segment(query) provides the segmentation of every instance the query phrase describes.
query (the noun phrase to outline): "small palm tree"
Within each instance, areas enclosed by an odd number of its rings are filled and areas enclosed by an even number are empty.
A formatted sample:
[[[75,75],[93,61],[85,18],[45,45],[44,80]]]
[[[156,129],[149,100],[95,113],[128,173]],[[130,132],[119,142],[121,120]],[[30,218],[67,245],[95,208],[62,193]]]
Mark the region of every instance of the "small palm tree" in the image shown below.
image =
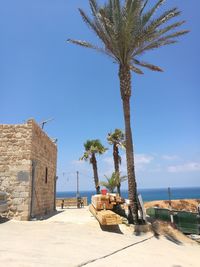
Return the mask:
[[[101,181],[100,184],[101,185],[107,188],[109,192],[113,193],[116,187],[117,186],[115,177],[115,173],[113,173],[111,177],[109,177],[105,175],[105,177],[107,181]]]
[[[138,224],[138,212],[137,189],[135,170],[133,142],[131,125],[130,100],[132,92],[131,83],[131,71],[138,74],[144,74],[140,67],[148,68],[153,71],[163,71],[160,67],[154,65],[140,60],[138,57],[149,51],[167,45],[176,43],[178,37],[187,33],[187,30],[182,30],[176,31],[178,27],[182,25],[185,21],[174,22],[170,23],[172,19],[178,17],[181,12],[176,8],[172,8],[155,17],[154,16],[157,10],[161,7],[165,0],[160,0],[147,10],[148,7],[152,1],[146,0],[107,0],[103,6],[100,6],[96,0],[89,0],[92,17],[89,17],[81,8],[79,10],[83,20],[102,42],[102,46],[97,46],[85,41],[75,40],[68,39],[69,42],[85,47],[93,49],[110,57],[113,61],[119,65],[119,71],[120,89],[124,115],[125,129],[126,151],[128,182],[128,187],[130,204],[130,208],[134,223]]]
[[[116,175],[120,176],[119,175],[120,169],[119,171],[119,166],[121,163],[121,156],[119,154],[119,148],[125,148],[125,136],[121,129],[114,129],[116,130],[112,133],[108,133],[107,140],[109,144],[113,146],[113,154],[114,166]],[[121,186],[120,179],[119,182],[117,186],[117,191],[119,195],[121,195],[120,188]]]
[[[82,160],[90,160],[88,161],[92,164],[94,176],[94,181],[97,195],[98,194],[100,194],[100,190],[98,173],[97,162],[96,158],[96,154],[102,155],[107,149],[101,144],[100,140],[96,139],[97,140],[87,140],[84,144],[85,151],[83,156],[79,159]]]
[[[109,192],[113,193],[116,187],[118,187],[119,183],[123,182],[123,181],[127,180],[127,176],[120,176],[120,173],[117,173],[113,172],[111,176],[112,177],[109,177],[105,175],[105,177],[107,181],[101,181],[100,184],[105,187],[109,190]]]

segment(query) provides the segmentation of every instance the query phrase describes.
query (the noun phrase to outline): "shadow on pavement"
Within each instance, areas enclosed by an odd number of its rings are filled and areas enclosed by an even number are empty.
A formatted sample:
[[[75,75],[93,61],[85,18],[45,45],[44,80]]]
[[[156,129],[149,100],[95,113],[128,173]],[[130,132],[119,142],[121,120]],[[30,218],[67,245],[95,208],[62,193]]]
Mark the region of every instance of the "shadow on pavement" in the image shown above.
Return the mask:
[[[163,236],[168,240],[178,245],[182,245],[182,243],[177,233],[176,234],[176,230],[171,227],[170,224],[162,222],[156,222],[158,221],[151,223],[152,231],[158,240],[161,235]]]
[[[6,218],[0,216],[0,224],[8,222],[9,220],[10,219]]]
[[[58,210],[60,211],[55,211],[45,215],[42,215],[36,216],[29,220],[31,221],[46,220],[63,212],[65,211],[63,210]]]
[[[103,231],[115,233],[124,235],[123,234],[123,231],[122,233],[119,227],[119,225],[101,225],[100,223],[100,226]]]

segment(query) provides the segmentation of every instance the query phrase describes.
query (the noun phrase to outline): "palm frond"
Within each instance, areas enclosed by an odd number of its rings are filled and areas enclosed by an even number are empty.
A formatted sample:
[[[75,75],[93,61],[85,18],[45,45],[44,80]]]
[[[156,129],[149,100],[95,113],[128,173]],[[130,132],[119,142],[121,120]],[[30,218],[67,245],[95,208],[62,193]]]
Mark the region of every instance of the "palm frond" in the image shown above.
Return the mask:
[[[110,52],[111,54],[115,55],[115,58],[119,63],[121,59],[120,54],[118,50],[118,43],[117,39],[118,37],[115,31],[114,25],[113,24],[110,20],[106,15],[106,10],[101,9],[99,13],[99,19],[102,25],[103,30],[106,32],[107,39],[108,41],[106,46],[106,50]]]
[[[83,20],[89,28],[91,28],[98,36],[99,34],[99,30],[96,26],[94,22],[94,21],[91,20],[82,9],[79,8],[79,11],[81,16]]]
[[[132,45],[134,42],[135,44],[135,38],[140,30],[140,17],[141,5],[141,1],[137,1],[139,0],[135,1],[127,1],[123,10],[123,15],[122,13],[123,19],[123,33],[124,33],[122,37],[124,41],[123,40],[124,46],[123,48],[124,52],[124,60],[126,63],[133,50]]]
[[[130,70],[138,74],[142,74],[140,75],[144,74],[143,71],[142,71],[138,68],[132,65],[130,65]]]
[[[102,48],[96,46],[90,43],[85,41],[77,40],[68,39],[67,42],[69,42],[77,45],[82,46],[86,48],[90,48],[95,50],[99,52],[105,53],[105,50]]]
[[[79,9],[79,11],[83,19],[86,23],[97,35],[101,41],[105,44],[105,48],[104,50],[108,56],[112,57],[115,61],[120,62],[121,58],[120,59],[120,54],[118,50],[117,37],[117,35],[114,28],[114,24],[112,23],[112,19],[109,18],[108,13],[112,15],[112,10],[109,10],[108,6],[104,8],[101,8],[93,9],[92,14],[93,12],[93,21],[91,21],[89,17],[85,14],[83,10]]]
[[[84,152],[83,156],[79,158],[81,159],[78,160],[83,160],[87,161],[89,158],[89,153],[88,152]]]
[[[121,165],[122,159],[120,155],[118,157],[119,164]]]
[[[171,9],[166,11],[161,15],[157,18],[151,21],[150,22],[147,26],[146,29],[147,32],[151,32],[151,31],[156,29],[162,25],[163,24],[164,24],[173,18],[174,18],[180,15],[181,12],[177,9],[179,8],[173,8]]]
[[[185,23],[185,21],[179,21],[181,22],[177,22],[172,24],[168,26],[163,28],[164,29],[157,30],[153,36],[155,38],[159,37],[160,36],[161,36],[169,31],[173,30],[178,27],[179,27]]]
[[[90,7],[92,11],[92,12],[94,15],[98,12],[99,8],[99,7],[96,0],[89,0]]]
[[[134,64],[139,65],[139,66],[147,68],[153,71],[157,71],[162,72],[164,71],[159,67],[155,65],[147,63],[147,62],[140,61],[135,59],[133,59]]]
[[[112,50],[112,46],[110,45],[111,41],[108,33],[105,29],[105,26],[100,19],[100,13],[98,12],[93,14],[94,16],[94,20],[92,21],[85,13],[82,9],[79,9],[80,14],[83,20],[88,26],[90,28],[94,31],[94,32],[105,45],[107,49],[105,50],[107,55],[109,54],[108,51],[113,52]]]
[[[111,176],[109,177],[105,175],[104,175],[107,181],[101,181],[100,184],[101,185],[105,187],[111,192],[113,192],[118,185],[122,182],[126,181],[129,178],[126,175],[122,176],[118,173],[113,172]]]
[[[178,37],[180,36],[188,33],[190,31],[186,30],[181,30],[183,31],[176,32],[162,37],[154,40],[148,44],[148,45],[143,48],[145,49],[141,48],[141,53],[145,51],[148,50],[158,48],[162,46],[163,46],[176,43],[178,41],[175,39],[173,39]],[[141,54],[137,52],[137,55]]]
[[[101,181],[100,184],[101,185],[107,188],[110,192],[114,192],[115,188],[117,187],[117,183],[115,173],[114,173],[110,176],[112,177],[109,177],[105,175],[104,175],[107,181]]]
[[[156,41],[148,44],[145,46],[135,50],[134,54],[133,54],[132,58],[137,55],[140,55],[149,50],[153,50],[155,49],[163,46],[177,43],[177,40],[168,40],[164,41],[159,41],[161,42]]]
[[[159,39],[158,38],[158,42],[163,41],[174,38],[176,38],[183,35],[187,34],[189,31],[187,30],[183,30],[181,31],[175,32],[171,34],[165,36]]]
[[[122,176],[120,176],[120,181],[121,183],[127,180],[128,178],[128,176],[126,175]]]
[[[164,0],[159,0],[151,9],[142,16],[142,23],[144,27],[149,21],[156,11],[157,10],[159,9],[161,5],[166,1]],[[141,13],[142,15],[142,11],[143,12],[146,5],[147,5],[148,1],[147,0],[144,4],[143,8],[142,8]]]
[[[145,8],[147,5],[149,1],[150,0],[146,0],[143,4],[141,8],[140,14],[142,14],[145,9]]]

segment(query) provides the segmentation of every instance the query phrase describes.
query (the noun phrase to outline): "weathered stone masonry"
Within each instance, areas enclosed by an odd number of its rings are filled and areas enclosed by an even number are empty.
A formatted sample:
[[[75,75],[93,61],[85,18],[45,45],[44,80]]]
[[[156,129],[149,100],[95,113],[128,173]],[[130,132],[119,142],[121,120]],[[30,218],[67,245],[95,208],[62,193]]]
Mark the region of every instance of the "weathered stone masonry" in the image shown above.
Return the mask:
[[[7,192],[8,196],[8,204],[9,208],[7,213],[2,215],[13,218],[20,220],[27,220],[34,216],[43,215],[54,210],[55,198],[56,165],[57,159],[57,147],[52,141],[33,120],[29,120],[27,123],[20,125],[0,125],[0,191]]]

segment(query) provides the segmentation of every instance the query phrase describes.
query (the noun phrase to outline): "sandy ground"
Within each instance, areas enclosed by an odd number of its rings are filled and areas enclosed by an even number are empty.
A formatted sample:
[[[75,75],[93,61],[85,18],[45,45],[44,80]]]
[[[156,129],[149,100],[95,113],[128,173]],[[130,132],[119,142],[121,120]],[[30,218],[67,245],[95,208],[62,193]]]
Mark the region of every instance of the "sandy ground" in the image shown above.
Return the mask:
[[[199,267],[200,251],[200,246],[193,243],[183,243],[166,237],[155,238],[152,233],[137,235],[133,235],[133,228],[122,225],[117,229],[101,229],[98,222],[90,213],[87,207],[83,209],[68,209],[46,220],[31,222],[24,222],[10,221],[0,224],[0,266],[13,267],[37,267],[57,266],[61,267],[82,266],[96,266],[105,267],[109,266],[116,267],[127,267],[131,266],[138,267]]]

